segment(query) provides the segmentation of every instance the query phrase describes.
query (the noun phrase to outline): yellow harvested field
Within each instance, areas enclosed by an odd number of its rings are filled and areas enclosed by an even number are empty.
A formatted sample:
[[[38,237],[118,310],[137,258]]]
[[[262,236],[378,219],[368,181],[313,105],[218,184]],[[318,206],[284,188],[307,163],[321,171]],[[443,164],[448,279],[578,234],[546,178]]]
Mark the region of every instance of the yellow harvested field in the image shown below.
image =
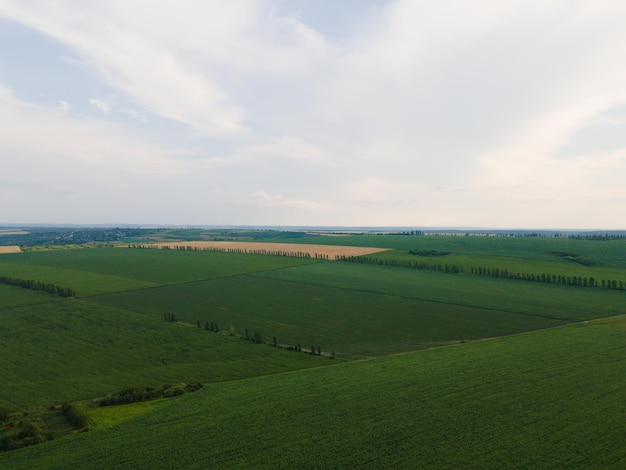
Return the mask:
[[[25,235],[29,234],[29,232],[21,230],[13,231],[15,230],[0,230],[0,236],[7,235]]]
[[[18,246],[0,246],[0,254],[19,253],[23,250]]]
[[[321,245],[307,244],[271,243],[257,242],[216,242],[206,241],[184,242],[175,242],[159,243],[152,245],[145,245],[148,247],[163,248],[188,247],[200,249],[208,249],[240,250],[245,253],[251,253],[265,251],[269,254],[278,252],[295,253],[305,253],[309,254],[311,258],[326,258],[332,260],[336,260],[338,256],[357,256],[390,250],[385,248]]]

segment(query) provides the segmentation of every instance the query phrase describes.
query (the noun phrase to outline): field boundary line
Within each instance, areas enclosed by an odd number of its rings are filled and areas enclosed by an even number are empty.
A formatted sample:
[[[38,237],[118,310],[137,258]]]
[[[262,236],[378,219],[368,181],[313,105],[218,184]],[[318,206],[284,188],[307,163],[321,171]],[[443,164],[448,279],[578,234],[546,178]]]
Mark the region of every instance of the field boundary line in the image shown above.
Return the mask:
[[[488,307],[462,303],[444,301],[404,295],[396,295],[387,293],[349,287],[342,287],[324,284],[302,281],[279,279],[269,277],[272,280],[325,287],[343,290],[353,291],[392,297],[429,302],[447,305],[460,306],[473,308],[492,311],[497,311],[535,317],[563,321],[571,323],[579,322],[581,320],[561,317],[556,317],[548,315],[543,315],[524,312],[503,308]],[[253,276],[258,273],[249,273],[253,277],[263,277],[261,276]]]
[[[288,267],[280,267],[256,271],[233,274],[225,275],[212,278],[198,279],[186,281],[150,286],[127,290],[99,294],[95,294],[87,296],[77,296],[76,299],[89,299],[125,293],[136,292],[156,289],[175,286],[185,285],[203,282],[213,281],[243,276],[253,275],[262,273],[291,268],[290,266]],[[319,262],[323,262],[326,260],[312,260]],[[272,277],[267,279],[273,279]]]

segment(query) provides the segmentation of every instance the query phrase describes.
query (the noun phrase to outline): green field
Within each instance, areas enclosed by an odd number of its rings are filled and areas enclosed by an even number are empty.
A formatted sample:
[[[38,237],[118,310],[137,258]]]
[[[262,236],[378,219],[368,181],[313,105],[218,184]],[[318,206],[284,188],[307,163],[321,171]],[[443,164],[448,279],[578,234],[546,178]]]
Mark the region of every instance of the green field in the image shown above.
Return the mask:
[[[145,387],[167,382],[209,382],[235,379],[318,365],[321,359],[302,354],[292,354],[274,348],[256,345],[218,333],[208,332],[193,325],[167,323],[160,317],[148,317],[140,313],[76,300],[69,300],[42,305],[12,308],[0,311],[3,327],[0,331],[0,356],[2,361],[0,391],[2,402],[16,409],[93,398],[131,386]]]
[[[69,435],[41,444],[0,454],[1,468],[141,468],[306,467],[310,468],[505,467],[622,467],[626,454],[613,444],[626,431],[621,381],[625,364],[621,353],[626,335],[626,290],[594,288],[488,277],[363,263],[216,252],[91,247],[0,255],[0,276],[34,280],[74,289],[77,298],[68,298],[0,283],[0,406],[8,406],[15,420],[65,402],[85,402],[131,387],[142,389],[168,383],[204,383],[203,390],[176,398],[90,411],[92,431]],[[626,280],[626,240],[606,241],[510,237],[375,236],[279,238],[275,241],[387,247],[393,250],[368,256],[383,260],[415,259],[409,249],[449,251],[450,255],[426,257],[428,262],[492,266],[587,275]],[[556,251],[572,253],[594,263],[589,266],[552,254]],[[219,324],[219,332],[204,330],[208,324]],[[247,341],[256,334],[265,344]],[[322,355],[304,354],[312,347]],[[286,349],[300,345],[304,353]]]
[[[211,385],[196,393],[119,417],[119,425],[111,425],[109,415],[106,428],[67,439],[62,439],[10,454],[0,455],[0,463],[15,468],[111,468],[121,464],[128,468],[165,468],[164,461],[177,468],[363,468],[624,468],[626,452],[620,443],[623,436],[626,405],[623,399],[623,375],[614,373],[626,367],[626,359],[622,353],[626,333],[622,318],[491,340],[246,380]]]
[[[189,322],[215,321],[224,326],[233,325],[240,333],[246,328],[251,332],[259,330],[267,339],[276,336],[282,342],[304,346],[319,345],[326,351],[334,350],[341,355],[377,355],[456,341],[502,335],[563,324],[564,319],[537,315],[527,315],[495,309],[414,299],[387,293],[374,293],[320,285],[270,279],[254,276],[239,276],[223,279],[106,296],[93,300],[102,305],[117,306],[159,317],[163,310],[174,311],[177,317]],[[293,267],[289,272],[299,270]]]
[[[35,292],[28,290],[2,284],[0,284],[0,309],[4,309],[9,307],[13,307],[23,305],[31,305],[41,303],[47,304],[48,303],[61,300],[60,298],[56,299],[45,293],[41,292]]]
[[[450,254],[445,256],[423,257],[413,255],[404,250],[393,250],[370,255],[374,259],[418,262],[422,262],[434,265],[456,265],[463,268],[463,273],[471,273],[471,267],[497,268],[501,271],[506,270],[511,273],[528,273],[537,274],[548,273],[552,275],[592,277],[598,280],[607,279],[617,279],[624,280],[624,268],[608,267],[604,265],[584,265],[553,254],[549,260],[530,259],[508,256],[485,255],[481,254],[473,255]]]
[[[31,269],[34,275],[47,268],[50,281],[59,284],[66,282],[78,282],[80,278],[90,274],[125,278],[128,283],[141,282],[147,285],[160,285],[218,278],[240,274],[263,271],[315,262],[315,260],[283,257],[273,257],[253,255],[243,256],[233,256],[227,253],[201,252],[191,252],[167,250],[107,248],[93,248],[82,250],[60,250],[41,252],[31,252],[14,255],[4,255],[0,260],[0,275],[4,274],[11,275],[16,269],[25,277]],[[103,282],[94,277],[92,284],[105,284],[98,292],[113,292],[121,290],[129,290],[106,282],[107,277],[103,277]],[[70,272],[74,274],[73,279],[68,279]],[[79,292],[80,296],[93,294],[89,292],[83,294]]]
[[[624,292],[602,289],[592,289],[500,279],[380,266],[336,262],[332,264],[319,264],[288,270],[268,272],[258,275],[279,279],[337,287],[350,290],[370,292],[430,301],[508,311],[548,318],[557,318],[577,321],[625,312]]]
[[[311,243],[337,245],[383,247],[406,251],[417,248],[423,249],[449,251],[454,254],[465,255],[492,256],[530,260],[553,261],[555,256],[550,253],[555,251],[579,253],[586,258],[596,261],[599,266],[614,267],[622,269],[626,268],[626,246],[624,239],[600,241],[563,238],[457,236],[429,236],[371,235],[351,235],[345,236],[330,237],[326,236],[285,240],[291,243]]]

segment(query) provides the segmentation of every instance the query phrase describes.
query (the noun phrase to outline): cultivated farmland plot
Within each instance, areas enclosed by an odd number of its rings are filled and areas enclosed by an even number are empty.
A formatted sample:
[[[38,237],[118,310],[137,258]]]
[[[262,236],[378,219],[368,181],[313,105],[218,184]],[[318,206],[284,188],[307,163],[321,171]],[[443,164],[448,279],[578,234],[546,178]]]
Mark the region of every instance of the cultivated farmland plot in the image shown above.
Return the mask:
[[[358,256],[376,253],[389,250],[386,248],[361,247],[340,245],[339,246],[329,245],[309,244],[277,243],[249,242],[219,242],[200,241],[196,242],[176,242],[158,243],[145,246],[158,248],[183,249],[187,248],[200,250],[248,253],[252,254],[257,253],[280,255],[285,255],[297,257],[308,257],[318,259],[326,259],[335,260],[341,256]]]
[[[24,449],[0,453],[1,468],[110,468],[124,464],[141,468],[201,468],[286,465],[330,467],[466,467],[475,464],[486,468],[557,466],[620,467],[626,457],[614,444],[626,430],[621,384],[624,329],[626,294],[618,282],[626,280],[625,241],[397,236],[293,238],[301,244],[199,245],[189,249],[146,249],[98,248],[5,254],[0,257],[0,278],[32,280],[73,289],[76,298],[65,298],[42,291],[0,283],[0,404],[12,410],[11,422],[65,401],[85,402],[131,387],[142,389],[168,383],[204,383],[204,390],[166,401],[92,410],[92,432],[67,436]],[[396,261],[417,259],[408,251],[414,249],[451,253],[433,261],[470,267],[485,261],[535,272],[551,267],[567,276],[611,276],[615,286],[586,286],[488,277],[471,272],[406,268]],[[342,245],[357,245],[369,263],[331,260],[351,255]],[[335,252],[308,246],[312,241],[327,243]],[[577,256],[555,257],[554,251]],[[248,441],[247,451],[235,444]]]

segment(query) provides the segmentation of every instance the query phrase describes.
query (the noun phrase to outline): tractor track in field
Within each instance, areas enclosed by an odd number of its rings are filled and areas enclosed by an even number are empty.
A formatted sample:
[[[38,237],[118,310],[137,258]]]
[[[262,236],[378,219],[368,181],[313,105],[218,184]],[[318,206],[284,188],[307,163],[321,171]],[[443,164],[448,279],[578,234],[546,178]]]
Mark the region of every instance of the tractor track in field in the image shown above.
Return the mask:
[[[439,304],[473,308],[491,311],[496,311],[528,316],[573,323],[579,322],[581,320],[554,316],[543,314],[537,314],[528,312],[524,312],[503,308],[489,307],[464,303],[444,301],[412,296],[391,294],[372,290],[362,289],[351,287],[341,287],[325,284],[310,282],[270,278],[269,279],[306,285],[312,285],[351,291],[405,299],[429,302]],[[262,277],[253,275],[256,273],[248,273],[254,277]]]

